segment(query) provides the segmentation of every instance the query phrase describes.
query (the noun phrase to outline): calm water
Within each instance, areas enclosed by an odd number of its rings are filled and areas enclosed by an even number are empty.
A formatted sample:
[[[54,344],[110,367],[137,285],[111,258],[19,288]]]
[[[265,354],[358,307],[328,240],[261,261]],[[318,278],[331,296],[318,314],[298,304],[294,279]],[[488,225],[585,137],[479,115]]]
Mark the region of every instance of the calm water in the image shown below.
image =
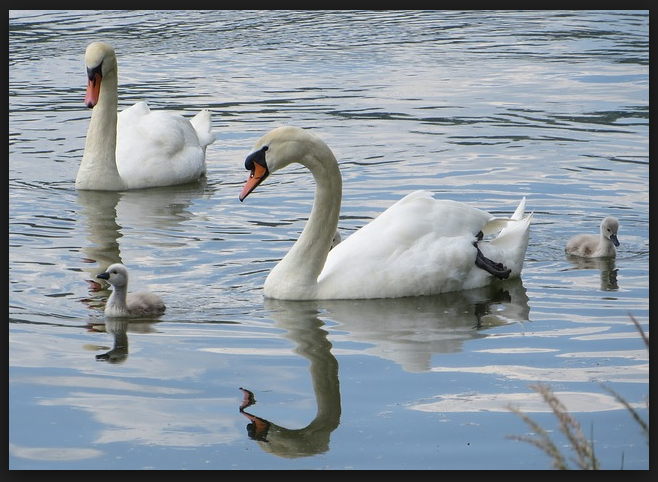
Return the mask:
[[[548,469],[552,461],[536,447],[507,436],[529,434],[530,428],[507,407],[513,403],[546,429],[569,458],[571,454],[552,413],[530,386],[547,383],[577,419],[605,469],[648,469],[648,441],[628,412],[601,385],[616,390],[648,421],[649,357],[629,313],[649,332],[649,140],[648,12],[622,11],[315,12],[257,11],[9,11],[9,468],[27,469]],[[422,188],[502,215],[511,213],[524,194],[535,214],[522,279],[480,290],[427,298],[296,303],[264,301],[261,288],[267,274],[301,232],[313,198],[313,178],[299,166],[274,175],[242,204],[237,198],[246,177],[243,160],[260,135],[283,123],[309,128],[326,140],[338,157],[345,185],[339,227],[344,238],[412,189]],[[208,148],[208,179],[203,185],[118,193],[76,192],[73,186],[91,113],[83,104],[86,79],[82,54],[92,40],[110,41],[119,56],[119,108],[147,99],[152,108],[174,110],[190,116],[203,107],[211,109],[217,142]],[[131,267],[133,290],[142,285],[162,294],[169,308],[159,322],[106,322],[102,310],[109,291],[89,282],[110,263],[119,261]],[[619,217],[621,245],[615,262],[573,263],[562,249],[571,234],[596,231],[606,214]],[[250,405],[241,387],[252,392],[256,402]]]

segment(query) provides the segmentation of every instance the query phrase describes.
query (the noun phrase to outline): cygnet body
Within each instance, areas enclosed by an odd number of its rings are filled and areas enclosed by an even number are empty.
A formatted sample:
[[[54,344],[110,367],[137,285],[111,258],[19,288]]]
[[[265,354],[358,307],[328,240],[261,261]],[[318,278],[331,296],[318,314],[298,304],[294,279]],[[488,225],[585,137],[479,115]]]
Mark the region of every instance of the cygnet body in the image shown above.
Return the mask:
[[[600,235],[583,234],[577,235],[571,238],[566,245],[565,252],[570,255],[593,258],[606,257],[616,257],[616,247],[620,244],[617,237],[619,227],[619,223],[617,219],[613,217],[605,217],[600,226]]]
[[[106,306],[104,311],[106,316],[115,317],[146,317],[159,316],[164,313],[166,308],[162,299],[157,295],[151,292],[143,291],[128,293],[128,271],[126,267],[119,262],[108,267],[106,271],[97,275],[97,278],[106,280],[113,286],[113,290],[107,301]]]

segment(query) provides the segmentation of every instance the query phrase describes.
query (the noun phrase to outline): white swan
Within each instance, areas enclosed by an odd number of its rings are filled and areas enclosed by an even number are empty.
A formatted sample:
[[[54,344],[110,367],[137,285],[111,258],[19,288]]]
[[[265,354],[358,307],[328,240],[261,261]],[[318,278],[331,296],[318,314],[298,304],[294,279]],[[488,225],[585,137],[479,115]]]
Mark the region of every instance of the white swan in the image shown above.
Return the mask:
[[[85,190],[107,190],[114,191],[183,184],[199,180],[206,172],[206,147],[216,140],[210,130],[210,114],[208,110],[203,110],[190,120],[179,115],[160,111],[152,112],[145,102],[139,102],[117,115],[117,62],[114,49],[104,42],[93,42],[86,49],[85,58],[88,80],[85,104],[93,110],[87,134],[84,153],[76,178],[75,188]]]
[[[269,174],[297,161],[313,173],[316,184],[315,200],[310,216],[299,238],[286,255],[270,272],[264,284],[264,294],[267,298],[290,299],[320,299],[381,298],[426,295],[485,286],[495,278],[515,277],[520,275],[527,246],[531,215],[524,217],[525,197],[510,219],[495,218],[491,214],[459,202],[436,200],[427,191],[416,191],[406,196],[330,250],[336,230],[342,195],[342,181],[337,161],[328,146],[316,136],[300,128],[284,126],[274,129],[259,140],[245,162],[245,167],[252,172],[239,197],[242,202]],[[482,235],[498,231],[502,226],[503,231],[492,241],[481,240]]]
[[[614,217],[608,216],[602,220],[600,227],[600,235],[582,234],[574,236],[568,241],[564,251],[570,255],[593,258],[604,257],[616,257],[616,247],[620,244],[617,237],[619,226],[618,220]]]
[[[104,311],[106,316],[115,317],[143,317],[160,316],[165,312],[166,308],[162,299],[157,295],[151,292],[143,291],[128,293],[128,270],[122,263],[116,263],[109,266],[106,271],[97,275],[97,278],[106,280],[113,286],[113,290],[107,301]]]

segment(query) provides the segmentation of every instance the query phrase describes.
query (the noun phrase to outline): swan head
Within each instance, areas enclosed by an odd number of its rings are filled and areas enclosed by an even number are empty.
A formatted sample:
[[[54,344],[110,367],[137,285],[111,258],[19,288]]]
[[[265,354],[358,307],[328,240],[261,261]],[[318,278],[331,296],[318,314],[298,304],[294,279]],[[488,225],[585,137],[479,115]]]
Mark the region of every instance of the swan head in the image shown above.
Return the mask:
[[[96,277],[100,279],[105,279],[112,285],[116,287],[123,287],[127,286],[128,282],[128,273],[127,268],[123,265],[119,263],[116,263],[111,265],[107,268],[105,272],[98,274]]]
[[[102,42],[93,42],[87,46],[85,54],[85,64],[87,72],[88,82],[85,100],[85,105],[91,109],[98,103],[102,79],[111,73],[115,73],[117,67],[115,51],[109,44]]]
[[[309,156],[313,154],[313,150],[318,148],[329,149],[324,142],[309,132],[301,128],[289,126],[282,126],[272,130],[259,139],[251,152],[245,160],[245,168],[251,172],[239,197],[241,202],[272,173],[294,162],[308,166]]]
[[[608,239],[617,247],[620,245],[617,236],[618,231],[619,227],[619,223],[617,219],[610,216],[603,219],[600,229],[603,236]]]

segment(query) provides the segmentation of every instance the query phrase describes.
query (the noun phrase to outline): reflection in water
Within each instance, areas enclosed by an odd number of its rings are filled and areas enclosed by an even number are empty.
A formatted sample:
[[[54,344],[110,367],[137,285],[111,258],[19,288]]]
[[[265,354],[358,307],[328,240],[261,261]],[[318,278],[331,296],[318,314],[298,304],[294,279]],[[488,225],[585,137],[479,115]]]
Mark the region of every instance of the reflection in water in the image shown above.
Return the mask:
[[[121,235],[119,231],[120,227],[116,222],[116,206],[122,194],[117,192],[95,191],[88,191],[78,190],[77,195],[78,203],[81,207],[80,214],[86,225],[88,234],[87,238],[89,242],[82,250],[85,255],[83,262],[90,264],[85,270],[91,276],[87,281],[92,299],[84,300],[91,305],[97,305],[100,301],[100,295],[96,293],[101,289],[102,285],[96,281],[96,275],[104,272],[107,267],[114,263],[121,262],[119,242]]]
[[[104,354],[96,355],[96,360],[103,361],[107,361],[110,363],[121,363],[127,359],[128,353],[127,320],[112,320],[108,319],[105,325],[106,331],[114,336],[114,344],[112,349]]]
[[[255,404],[256,402],[254,393],[242,387],[239,388],[243,393],[243,401],[238,410],[252,422],[247,425],[247,433],[251,439],[264,442],[268,442],[267,437],[271,423],[268,421],[247,412],[244,409]]]
[[[204,177],[198,182],[184,185],[155,188],[140,190],[126,191],[121,193],[121,199],[116,209],[118,219],[122,226],[129,225],[129,226],[150,227],[166,230],[179,228],[181,223],[192,218],[193,214],[188,209],[193,200],[205,194],[207,182]]]
[[[596,269],[600,271],[600,289],[603,291],[615,291],[619,289],[617,278],[618,269],[616,267],[616,261],[614,257],[598,258],[587,258],[576,256],[566,255],[567,259],[572,263],[575,269],[581,269],[592,270]]]
[[[322,301],[320,305],[328,318],[340,324],[340,328],[349,334],[344,337],[350,341],[366,342],[374,346],[363,351],[398,363],[404,370],[412,372],[430,371],[432,355],[442,353],[455,353],[461,351],[463,343],[468,340],[485,337],[481,330],[510,323],[528,321],[529,315],[528,299],[521,278],[497,282],[487,287],[432,296],[371,300],[342,300]]]
[[[538,393],[516,392],[514,393],[470,393],[444,394],[433,397],[437,400],[414,403],[408,407],[413,410],[445,414],[461,412],[508,412],[511,405],[521,408],[524,413],[549,413],[553,411]],[[579,392],[557,391],[553,393],[569,412],[597,412],[618,410],[622,408],[620,401],[609,395],[592,392]],[[647,406],[642,402],[633,402],[628,405],[635,409],[641,409]]]
[[[87,227],[89,244],[81,249],[85,255],[84,262],[90,264],[85,270],[91,278],[87,280],[91,298],[82,300],[92,308],[103,306],[107,295],[108,282],[98,282],[96,275],[105,271],[111,264],[122,263],[119,240],[123,235],[121,231],[123,227],[137,226],[141,229],[154,228],[174,233],[183,221],[190,219],[193,215],[188,209],[193,199],[200,197],[205,193],[206,181],[202,181],[186,185],[121,192],[91,191],[81,190],[77,191],[77,198],[80,208],[80,215]]]
[[[122,363],[128,358],[128,331],[136,333],[152,333],[155,331],[153,327],[157,321],[141,322],[132,320],[107,318],[105,324],[95,324],[89,328],[94,331],[105,331],[113,336],[113,348],[105,353],[96,355],[96,360],[101,361],[106,361],[113,364],[118,363]]]
[[[289,302],[277,300],[266,300],[265,305],[278,326],[288,331],[284,336],[296,344],[295,352],[310,360],[310,373],[312,380],[317,409],[315,418],[305,427],[300,429],[288,429],[243,410],[256,402],[251,391],[241,388],[245,397],[239,411],[251,421],[247,427],[248,435],[259,443],[263,450],[285,458],[303,457],[323,453],[329,449],[330,434],[338,427],[340,421],[341,407],[338,374],[338,362],[331,352],[332,345],[327,338],[327,332],[322,329],[323,322],[318,319],[317,302]]]
[[[348,340],[372,343],[374,347],[371,352],[399,363],[406,371],[426,371],[430,369],[430,358],[435,353],[452,353],[460,350],[464,341],[483,336],[479,330],[512,322],[528,320],[529,310],[526,292],[520,279],[495,283],[484,288],[435,296],[391,299],[289,301],[266,299],[264,303],[276,325],[287,330],[285,336],[296,344],[295,351],[311,361],[310,370],[317,406],[316,416],[306,427],[299,429],[288,429],[245,410],[256,403],[253,392],[241,387],[244,398],[239,410],[250,422],[247,427],[248,436],[257,441],[263,450],[288,459],[327,452],[329,446],[330,433],[339,426],[341,409],[338,373],[338,362],[331,352],[331,346],[319,315],[341,323],[341,328],[349,332]]]

